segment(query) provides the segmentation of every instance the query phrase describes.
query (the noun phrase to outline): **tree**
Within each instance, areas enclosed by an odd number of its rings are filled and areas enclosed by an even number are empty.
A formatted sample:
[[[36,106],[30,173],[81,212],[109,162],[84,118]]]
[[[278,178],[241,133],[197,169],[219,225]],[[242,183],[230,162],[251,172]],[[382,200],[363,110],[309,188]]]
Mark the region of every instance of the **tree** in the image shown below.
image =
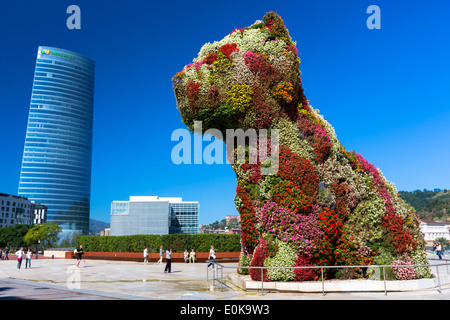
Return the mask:
[[[2,247],[6,246],[13,247],[19,247],[27,245],[23,238],[32,226],[32,225],[17,224],[4,228],[0,228],[0,246]]]
[[[38,224],[33,227],[26,233],[23,240],[30,244],[34,244],[41,243],[41,247],[46,245],[44,244],[51,245],[59,240],[58,234],[63,230],[57,223],[53,222],[44,223]]]
[[[223,220],[219,222],[220,221],[216,221],[210,225],[212,229],[216,230],[219,229],[224,229],[226,225],[226,219],[223,219]]]

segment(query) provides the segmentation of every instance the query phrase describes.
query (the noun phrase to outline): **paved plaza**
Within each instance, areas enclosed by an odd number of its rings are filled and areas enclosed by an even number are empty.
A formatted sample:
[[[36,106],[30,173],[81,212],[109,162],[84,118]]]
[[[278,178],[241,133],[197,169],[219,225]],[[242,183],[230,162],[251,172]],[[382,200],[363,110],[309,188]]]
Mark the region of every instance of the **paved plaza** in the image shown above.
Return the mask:
[[[32,269],[25,269],[24,263],[19,271],[16,266],[17,260],[0,261],[0,299],[51,300],[204,300],[338,300],[450,300],[450,285],[442,286],[440,292],[435,288],[409,292],[388,292],[386,296],[384,292],[360,293],[302,293],[246,292],[228,282],[222,290],[216,281],[216,286],[212,287],[212,273],[210,268],[209,275],[211,281],[207,281],[207,271],[205,263],[188,264],[180,263],[172,263],[172,273],[164,273],[164,264],[131,262],[99,260],[83,260],[77,268],[75,260],[57,259],[40,259],[32,261]],[[224,272],[224,277],[228,273],[236,273],[236,263],[227,263]]]

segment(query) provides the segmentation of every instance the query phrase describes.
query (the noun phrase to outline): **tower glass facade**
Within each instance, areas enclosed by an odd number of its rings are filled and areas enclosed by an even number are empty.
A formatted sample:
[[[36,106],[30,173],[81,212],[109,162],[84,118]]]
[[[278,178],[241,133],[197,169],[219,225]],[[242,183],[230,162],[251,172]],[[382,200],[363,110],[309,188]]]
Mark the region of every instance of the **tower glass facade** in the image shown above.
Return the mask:
[[[39,47],[38,49],[26,135],[19,185],[19,195],[48,206],[47,221],[54,221],[62,227],[64,233],[74,233],[89,234],[91,171],[93,116],[94,84],[95,62],[81,55],[67,50],[49,47]]]

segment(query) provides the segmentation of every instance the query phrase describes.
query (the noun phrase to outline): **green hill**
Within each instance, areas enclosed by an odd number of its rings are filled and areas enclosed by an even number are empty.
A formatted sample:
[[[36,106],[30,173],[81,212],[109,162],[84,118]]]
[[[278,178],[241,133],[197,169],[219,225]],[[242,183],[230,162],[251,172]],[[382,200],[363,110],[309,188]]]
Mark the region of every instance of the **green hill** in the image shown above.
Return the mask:
[[[415,208],[417,212],[421,219],[440,221],[450,221],[450,190],[433,189],[433,191],[425,189],[423,191],[417,190],[411,192],[405,191],[400,191],[399,194],[401,198]]]
[[[110,224],[105,222],[99,221],[92,219],[90,219],[90,225],[89,232],[94,235],[98,233],[100,233],[100,231],[110,227]]]

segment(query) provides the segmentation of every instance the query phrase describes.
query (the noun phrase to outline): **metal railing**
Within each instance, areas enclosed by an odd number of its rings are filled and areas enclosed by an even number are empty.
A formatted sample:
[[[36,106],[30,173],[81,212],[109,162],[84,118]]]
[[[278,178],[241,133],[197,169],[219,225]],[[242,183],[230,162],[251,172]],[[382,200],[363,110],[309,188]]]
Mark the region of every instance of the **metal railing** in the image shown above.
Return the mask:
[[[287,269],[291,270],[298,269],[320,269],[322,289],[322,294],[325,295],[325,288],[324,269],[355,268],[373,268],[371,269],[380,268],[380,276],[382,270],[384,286],[384,292],[387,296],[386,273],[386,269],[413,267],[415,268],[424,267],[429,267],[431,271],[433,267],[436,267],[436,276],[438,283],[438,292],[442,294],[442,289],[439,268],[441,266],[446,266],[446,274],[449,274],[449,264],[450,259],[427,259],[430,261],[442,261],[441,263],[431,264],[409,265],[360,265],[338,266],[309,266],[287,267],[272,267],[250,266],[226,266],[219,262],[228,261],[239,261],[239,259],[217,259],[213,260],[206,260],[207,266],[207,282],[209,282],[209,269],[212,269],[213,274],[212,279],[212,286],[214,289],[216,281],[220,283],[220,287],[222,292],[226,286],[223,273],[223,270],[227,268],[232,269],[244,269],[248,270],[253,269],[260,269],[261,275],[261,295],[264,295],[264,269]],[[209,268],[211,264],[213,268]],[[369,280],[373,282],[377,280]]]

